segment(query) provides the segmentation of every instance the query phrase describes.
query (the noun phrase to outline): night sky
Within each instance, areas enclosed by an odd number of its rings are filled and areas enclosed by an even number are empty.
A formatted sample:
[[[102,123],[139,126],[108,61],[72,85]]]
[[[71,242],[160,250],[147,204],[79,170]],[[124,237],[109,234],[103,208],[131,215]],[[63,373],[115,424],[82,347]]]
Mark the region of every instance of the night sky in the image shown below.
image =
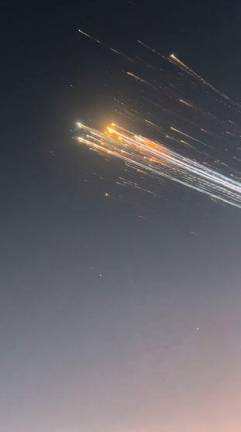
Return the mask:
[[[138,183],[138,175],[125,167],[123,162],[95,154],[75,142],[75,122],[81,120],[101,126],[116,119],[112,100],[118,94],[135,96],[133,80],[124,85],[118,72],[126,67],[122,61],[80,34],[78,28],[111,46],[133,55],[139,38],[164,53],[175,52],[215,85],[237,100],[241,102],[241,6],[238,1],[168,2],[130,0],[113,2],[95,1],[28,3],[1,2],[2,58],[0,73],[2,89],[1,109],[1,261],[0,314],[0,432],[241,432],[241,210],[212,200],[207,196],[167,180],[141,179],[141,187],[153,191],[153,195],[137,188],[117,186],[116,180],[120,175]],[[220,155],[225,150],[218,141]]]

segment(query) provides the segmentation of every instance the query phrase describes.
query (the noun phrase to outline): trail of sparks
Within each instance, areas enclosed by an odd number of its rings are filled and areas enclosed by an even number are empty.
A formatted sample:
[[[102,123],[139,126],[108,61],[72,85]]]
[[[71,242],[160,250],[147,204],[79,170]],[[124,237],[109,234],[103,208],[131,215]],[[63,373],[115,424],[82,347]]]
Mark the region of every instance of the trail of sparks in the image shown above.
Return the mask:
[[[222,98],[229,102],[231,106],[241,109],[241,105],[237,102],[233,100],[227,95],[223,92],[218,89],[199,74],[192,69],[175,55],[174,53],[173,53],[169,55],[169,61],[173,62],[174,64],[188,74],[193,78],[198,80],[204,85],[208,87],[215,93]]]
[[[155,137],[156,141],[145,138],[112,123],[102,132],[79,123],[80,133],[79,142],[86,145],[92,150],[121,159],[138,172],[164,177],[206,194],[212,198],[241,208],[241,196],[240,147],[241,130],[240,123],[241,105],[216,87],[173,53],[167,56],[140,40],[137,41],[142,52],[140,57],[138,51],[131,54],[123,52],[98,39],[85,31],[78,29],[79,34],[93,42],[107,54],[119,55],[119,71],[121,83],[126,87],[114,88],[114,113],[118,123],[132,124],[134,129],[152,129],[151,135]],[[108,73],[108,88],[111,81]],[[141,132],[148,137],[150,132]]]
[[[77,123],[80,133],[77,139],[79,143],[87,146],[91,149],[100,153],[118,158],[134,168],[158,176],[164,177],[207,195],[211,198],[218,200],[236,207],[241,208],[241,183],[217,172],[200,163],[183,156],[176,152],[171,150],[159,142],[151,140],[112,123],[102,132],[81,123]]]

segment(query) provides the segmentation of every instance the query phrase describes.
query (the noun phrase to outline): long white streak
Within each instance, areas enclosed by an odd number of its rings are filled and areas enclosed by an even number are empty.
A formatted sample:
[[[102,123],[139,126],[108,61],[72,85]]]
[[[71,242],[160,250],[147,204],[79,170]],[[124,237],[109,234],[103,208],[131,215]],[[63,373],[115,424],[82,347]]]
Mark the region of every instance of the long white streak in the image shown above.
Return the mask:
[[[79,143],[87,145],[90,148],[100,152],[120,159],[126,163],[136,168],[140,168],[146,172],[169,179],[221,201],[236,207],[241,208],[241,183],[209,168],[204,165],[183,156],[169,149],[162,144],[131,132],[114,124],[107,127],[105,133],[99,131],[88,126],[78,123],[81,133],[78,139]]]

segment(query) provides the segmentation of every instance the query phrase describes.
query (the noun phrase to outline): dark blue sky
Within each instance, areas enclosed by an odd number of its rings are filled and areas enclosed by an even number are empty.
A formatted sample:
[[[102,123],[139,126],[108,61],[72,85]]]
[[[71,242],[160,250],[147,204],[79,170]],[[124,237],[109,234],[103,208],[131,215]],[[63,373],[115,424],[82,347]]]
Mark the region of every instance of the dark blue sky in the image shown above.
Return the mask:
[[[240,75],[241,7],[238,2],[153,2],[71,2],[57,2],[44,6],[2,2],[1,18],[3,63],[0,71],[2,87],[1,128],[2,157],[1,208],[0,367],[0,432],[165,432],[239,432],[241,427],[240,400],[241,346],[240,342],[241,320],[240,308],[241,296],[241,214],[239,209],[218,204],[199,194],[168,182],[152,183],[156,196],[150,196],[134,189],[121,190],[115,183],[117,177],[123,174],[123,166],[115,161],[111,162],[78,147],[72,138],[74,122],[82,118],[102,123],[112,115],[109,88],[106,84],[106,76],[111,75],[116,86],[122,85],[108,56],[81,38],[77,31],[79,27],[124,51],[135,51],[136,39],[142,39],[166,53],[174,51],[184,58],[212,82],[237,100],[241,100]],[[105,191],[112,195],[106,200]]]

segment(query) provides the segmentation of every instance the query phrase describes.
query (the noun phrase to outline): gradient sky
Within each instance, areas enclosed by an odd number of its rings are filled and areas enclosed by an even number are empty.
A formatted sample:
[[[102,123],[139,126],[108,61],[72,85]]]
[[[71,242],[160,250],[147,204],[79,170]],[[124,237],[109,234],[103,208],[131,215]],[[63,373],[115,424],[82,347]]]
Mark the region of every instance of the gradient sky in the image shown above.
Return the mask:
[[[123,174],[123,165],[117,161],[110,162],[77,146],[72,138],[74,121],[84,118],[104,122],[110,119],[109,91],[103,80],[106,70],[113,71],[103,53],[81,38],[76,29],[82,29],[125,50],[139,38],[166,52],[176,51],[212,82],[241,101],[241,7],[238,1],[188,2],[165,2],[161,5],[153,1],[89,2],[65,1],[42,6],[2,2],[1,18],[3,63],[0,71],[2,87],[1,120],[2,176],[1,187],[0,390],[0,432],[241,432],[241,213],[238,209],[216,203],[204,196],[167,181],[152,185],[157,196],[153,197],[132,189],[121,191],[115,184],[116,177]],[[106,191],[111,194],[110,200],[105,197]]]

